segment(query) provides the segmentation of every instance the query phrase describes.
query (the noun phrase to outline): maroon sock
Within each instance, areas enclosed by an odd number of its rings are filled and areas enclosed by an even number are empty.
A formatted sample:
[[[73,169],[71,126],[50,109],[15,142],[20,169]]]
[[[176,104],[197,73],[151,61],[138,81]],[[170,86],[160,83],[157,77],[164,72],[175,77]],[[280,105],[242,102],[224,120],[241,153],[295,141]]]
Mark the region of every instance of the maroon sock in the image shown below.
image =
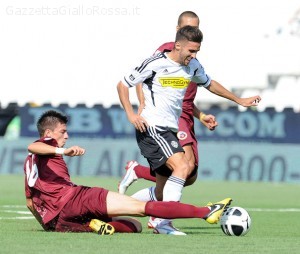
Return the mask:
[[[150,174],[150,168],[145,166],[143,166],[139,164],[135,168],[134,166],[134,170],[138,178],[142,178],[153,182],[156,182],[156,178]]]
[[[117,219],[119,220],[115,221],[107,222],[115,228],[115,232],[122,233],[136,233],[137,231],[137,229],[133,223],[129,221]]]
[[[204,218],[210,211],[211,210],[207,207],[198,207],[191,205],[172,201],[168,202],[156,201],[150,201],[146,203],[145,209],[145,213],[146,215],[155,217],[168,219],[183,218]]]

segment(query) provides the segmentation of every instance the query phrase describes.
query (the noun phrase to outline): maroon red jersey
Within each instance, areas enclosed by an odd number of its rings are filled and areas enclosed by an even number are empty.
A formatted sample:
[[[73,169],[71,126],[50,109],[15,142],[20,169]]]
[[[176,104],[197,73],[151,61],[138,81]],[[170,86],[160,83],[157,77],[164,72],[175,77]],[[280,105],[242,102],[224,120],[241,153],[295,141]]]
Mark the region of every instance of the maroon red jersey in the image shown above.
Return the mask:
[[[187,89],[183,100],[181,117],[194,121],[193,118],[194,99],[195,99],[197,91],[197,85],[195,82],[191,82],[188,87]],[[156,50],[155,54],[157,54],[159,52],[167,51],[171,51],[173,48],[175,43],[173,42],[168,42],[163,44]]]
[[[33,202],[35,208],[42,218],[45,224],[57,216],[57,215],[74,194],[74,185],[71,181],[67,166],[61,155],[43,155],[29,154],[26,159],[24,164],[25,180],[25,194],[27,198],[32,198]],[[41,138],[35,142],[42,142],[55,147],[59,146],[58,145],[55,139],[49,138]]]

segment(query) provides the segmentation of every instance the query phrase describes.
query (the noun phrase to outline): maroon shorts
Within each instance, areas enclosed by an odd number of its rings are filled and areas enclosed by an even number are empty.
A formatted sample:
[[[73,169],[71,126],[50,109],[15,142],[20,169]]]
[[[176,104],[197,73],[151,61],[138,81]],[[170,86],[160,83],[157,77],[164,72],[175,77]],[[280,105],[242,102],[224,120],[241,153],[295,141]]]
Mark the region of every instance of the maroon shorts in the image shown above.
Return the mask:
[[[198,165],[198,153],[197,140],[195,135],[194,126],[194,122],[181,117],[179,119],[179,130],[177,136],[182,147],[191,143],[195,159],[195,163],[197,167]]]
[[[62,232],[89,232],[93,231],[89,227],[89,222],[93,219],[99,219],[106,222],[110,222],[112,220],[107,215],[107,208],[106,201],[108,190],[102,188],[96,187],[77,186],[75,192],[74,196],[70,199],[55,219],[55,231]]]

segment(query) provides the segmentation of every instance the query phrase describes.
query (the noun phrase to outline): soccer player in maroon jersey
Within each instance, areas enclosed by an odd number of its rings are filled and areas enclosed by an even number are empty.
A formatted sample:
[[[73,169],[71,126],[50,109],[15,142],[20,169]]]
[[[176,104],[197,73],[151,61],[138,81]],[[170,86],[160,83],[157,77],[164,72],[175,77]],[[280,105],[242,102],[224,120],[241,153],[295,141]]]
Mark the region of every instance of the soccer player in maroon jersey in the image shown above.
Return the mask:
[[[68,118],[64,115],[54,110],[50,110],[42,114],[37,123],[37,126],[40,138],[28,146],[29,154],[24,162],[26,204],[29,209],[46,231],[69,232],[96,232],[102,235],[117,232],[124,232],[128,233],[137,232],[141,232],[142,228],[140,222],[132,218],[116,217],[119,216],[151,216],[163,218],[203,218],[211,223],[215,223],[219,220],[220,216],[230,203],[231,199],[227,198],[222,202],[203,207],[198,207],[186,204],[175,202],[145,202],[139,201],[131,197],[114,192],[98,187],[92,187],[77,185],[71,181],[67,166],[62,156],[83,156],[86,150],[78,146],[72,146],[68,148],[64,148],[68,138],[67,126]]]

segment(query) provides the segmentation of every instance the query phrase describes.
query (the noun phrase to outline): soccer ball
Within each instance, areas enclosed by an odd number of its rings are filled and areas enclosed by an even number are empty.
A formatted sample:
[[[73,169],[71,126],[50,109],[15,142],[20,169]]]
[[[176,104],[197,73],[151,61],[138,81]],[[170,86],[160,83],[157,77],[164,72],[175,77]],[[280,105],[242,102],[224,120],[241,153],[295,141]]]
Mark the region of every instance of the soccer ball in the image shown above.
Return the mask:
[[[249,232],[251,225],[251,218],[249,214],[244,208],[240,207],[229,207],[222,215],[220,221],[222,231],[227,235],[232,236],[241,236],[245,235]]]

